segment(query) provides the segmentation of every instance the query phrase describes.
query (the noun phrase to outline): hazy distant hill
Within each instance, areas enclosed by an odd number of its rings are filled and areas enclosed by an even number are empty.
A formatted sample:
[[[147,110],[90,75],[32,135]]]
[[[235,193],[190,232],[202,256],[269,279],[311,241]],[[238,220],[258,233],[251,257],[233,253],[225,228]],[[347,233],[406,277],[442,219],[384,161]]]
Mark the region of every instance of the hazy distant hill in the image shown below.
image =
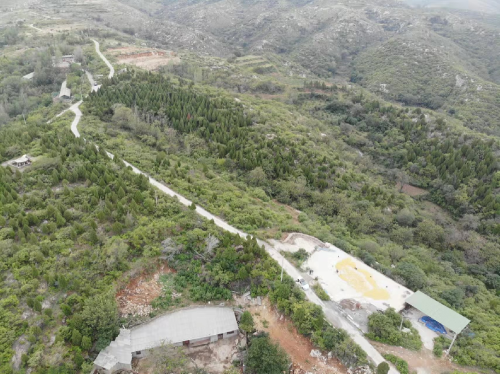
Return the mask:
[[[468,10],[472,11],[488,13],[495,13],[500,14],[500,0],[404,0],[409,4],[416,7],[435,8],[447,8]]]
[[[407,3],[396,1],[373,1],[355,0],[339,4],[330,0],[293,1],[245,0],[167,0],[160,3],[150,0],[120,0],[125,3],[150,14],[157,26],[151,37],[158,42],[229,58],[233,54],[277,54],[289,59],[315,74],[325,77],[335,76],[359,83],[387,98],[411,105],[417,105],[443,110],[462,117],[470,127],[496,133],[500,133],[500,39],[500,25],[490,13],[500,8],[500,0],[488,0],[473,2],[455,2],[457,6],[463,4],[478,10],[483,9],[490,14],[485,14],[449,9],[433,9],[445,1],[410,0],[412,6],[419,5],[427,8],[413,8]]]

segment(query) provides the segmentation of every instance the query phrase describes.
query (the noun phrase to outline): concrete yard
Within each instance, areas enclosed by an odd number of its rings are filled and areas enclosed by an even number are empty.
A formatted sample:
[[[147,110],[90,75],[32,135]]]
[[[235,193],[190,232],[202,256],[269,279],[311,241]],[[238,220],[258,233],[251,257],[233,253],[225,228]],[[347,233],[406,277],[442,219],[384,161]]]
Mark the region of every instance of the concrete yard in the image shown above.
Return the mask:
[[[369,303],[375,306],[380,310],[384,310],[390,307],[400,310],[404,307],[405,299],[413,293],[403,286],[368,266],[361,261],[349,255],[343,251],[331,245],[329,248],[316,250],[310,257],[303,266],[313,270],[313,276],[318,277],[320,283],[333,301],[339,302],[345,299],[353,299],[363,304]]]
[[[327,245],[327,244],[314,237],[305,234],[297,233],[290,233],[283,241],[273,240],[268,241],[279,251],[291,252],[295,252],[300,249],[304,249],[310,254],[314,252],[317,247],[323,247]]]
[[[412,325],[419,333],[423,344],[425,348],[431,350],[434,348],[434,344],[433,339],[441,335],[433,331],[425,326],[425,324],[419,321],[424,315],[423,313],[414,308],[404,311],[404,317],[410,321]]]
[[[368,266],[361,261],[329,243],[324,243],[316,238],[302,234],[293,233],[288,235],[285,240],[272,242],[276,249],[283,251],[294,252],[303,247],[310,255],[309,259],[304,263],[302,267],[313,271],[312,277],[317,277],[320,284],[329,295],[332,300],[338,303],[347,299],[353,300],[364,306],[369,303],[381,311],[393,306],[398,311],[403,309],[406,298],[413,293],[410,290]]]

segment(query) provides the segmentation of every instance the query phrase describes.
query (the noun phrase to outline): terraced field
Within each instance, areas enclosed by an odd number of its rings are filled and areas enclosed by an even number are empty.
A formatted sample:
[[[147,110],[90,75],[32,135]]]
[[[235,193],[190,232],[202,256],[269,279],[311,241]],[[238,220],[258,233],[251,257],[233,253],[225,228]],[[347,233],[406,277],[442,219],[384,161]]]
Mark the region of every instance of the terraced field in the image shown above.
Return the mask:
[[[241,67],[251,69],[255,72],[261,74],[274,72],[276,70],[273,64],[272,64],[263,56],[248,55],[248,56],[241,57],[236,59],[236,64]]]

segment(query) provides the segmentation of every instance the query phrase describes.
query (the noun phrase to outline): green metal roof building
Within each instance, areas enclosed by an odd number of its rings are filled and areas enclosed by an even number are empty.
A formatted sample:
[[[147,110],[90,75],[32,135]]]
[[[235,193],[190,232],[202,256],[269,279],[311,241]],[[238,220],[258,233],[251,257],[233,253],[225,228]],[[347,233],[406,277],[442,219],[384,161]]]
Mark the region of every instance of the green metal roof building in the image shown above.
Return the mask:
[[[406,303],[419,310],[436,321],[440,323],[448,329],[455,333],[455,335],[448,351],[449,352],[458,334],[460,334],[471,321],[463,316],[442,304],[420,291],[418,291],[407,298]]]
[[[442,304],[420,291],[418,291],[406,299],[406,303],[421,311],[447,328],[457,334],[459,334],[470,322],[470,320]]]

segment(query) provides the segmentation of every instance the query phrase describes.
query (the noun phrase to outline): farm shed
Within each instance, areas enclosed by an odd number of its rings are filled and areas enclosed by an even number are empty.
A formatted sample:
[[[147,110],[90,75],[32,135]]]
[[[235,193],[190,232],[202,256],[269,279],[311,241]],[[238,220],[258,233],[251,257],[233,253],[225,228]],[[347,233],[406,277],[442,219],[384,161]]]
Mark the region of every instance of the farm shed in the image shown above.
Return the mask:
[[[121,329],[118,337],[106,348],[100,352],[94,363],[94,371],[98,369],[103,373],[110,374],[122,369],[131,370],[132,357],[146,357],[149,350],[167,344],[178,346],[194,346],[207,344],[238,335],[238,326],[234,312],[231,308],[217,307],[197,307],[193,308],[180,310],[160,316],[147,323],[135,327],[131,329]]]
[[[420,311],[453,332],[454,336],[453,340],[448,351],[450,351],[457,336],[459,334],[465,329],[470,322],[470,320],[442,304],[420,291],[418,291],[407,298],[405,303]]]
[[[67,82],[66,80],[62,83],[59,97],[61,99],[66,100],[70,100],[71,98],[71,91],[67,86]]]

